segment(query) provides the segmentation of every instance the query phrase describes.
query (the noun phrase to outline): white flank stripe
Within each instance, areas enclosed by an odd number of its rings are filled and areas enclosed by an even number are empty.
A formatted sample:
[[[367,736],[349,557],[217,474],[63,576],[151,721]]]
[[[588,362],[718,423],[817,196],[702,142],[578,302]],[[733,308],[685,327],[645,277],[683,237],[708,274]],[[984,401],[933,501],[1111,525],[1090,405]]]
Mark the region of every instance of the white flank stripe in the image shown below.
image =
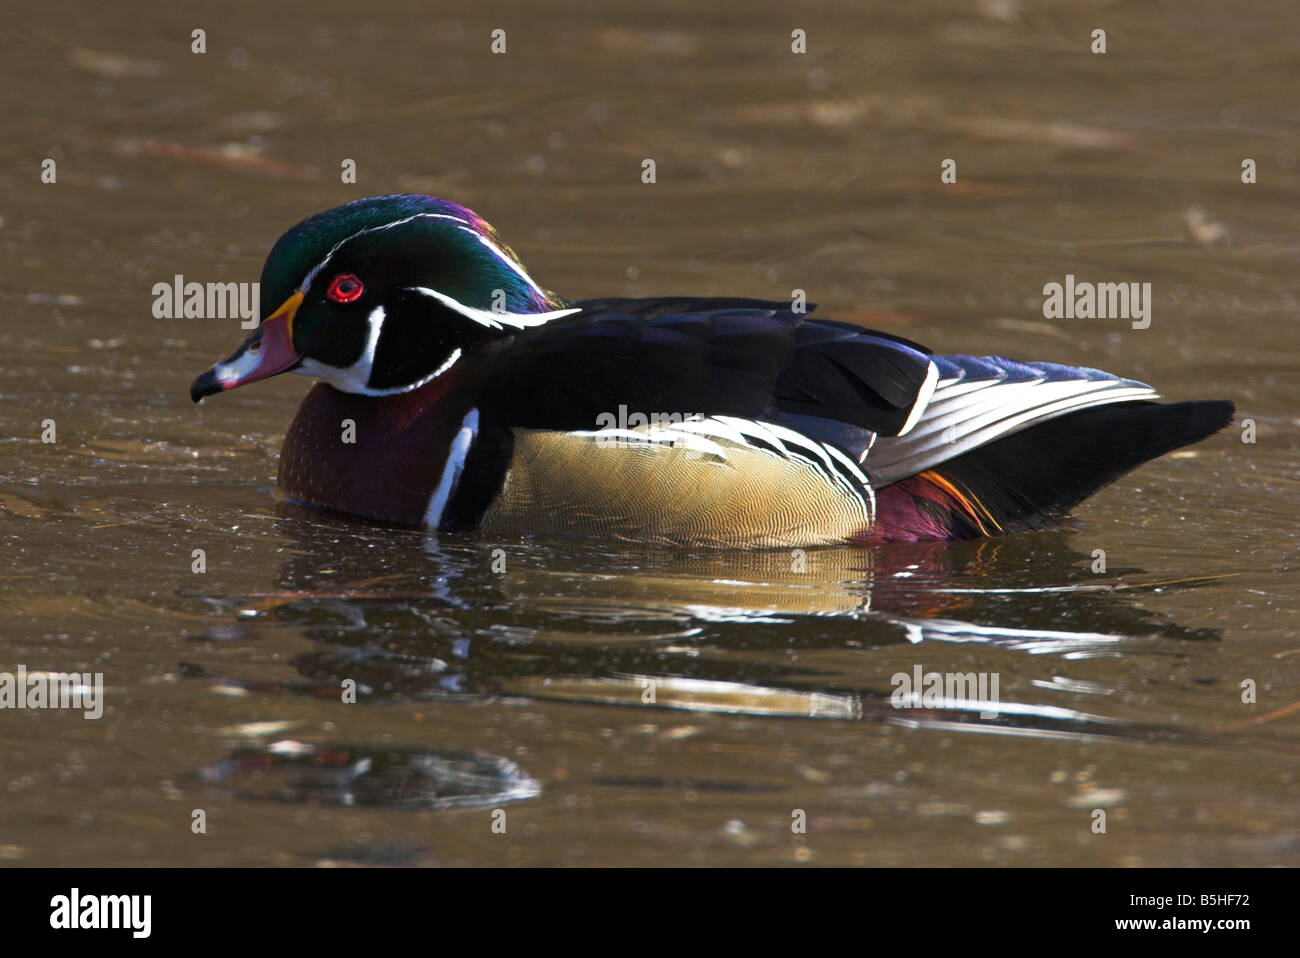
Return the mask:
[[[566,435],[594,440],[611,448],[626,448],[647,447],[653,445],[667,445],[686,449],[697,454],[710,456],[725,461],[727,457],[723,447],[701,435],[681,430],[679,426],[667,427],[654,427],[642,429],[606,428],[596,430],[568,431]]]
[[[860,491],[831,463],[830,453],[839,451],[786,427],[776,424],[719,416],[711,419],[739,431],[743,437],[751,437],[777,447],[777,451],[768,453],[779,458],[796,459],[806,462],[818,469],[829,479],[851,494],[859,495]],[[850,474],[861,478],[862,485],[868,489],[867,495],[873,495],[869,489],[867,478],[853,462],[840,454],[836,458],[847,466]]]
[[[854,461],[837,448],[829,444],[821,444],[821,448],[833,458],[844,466],[846,471],[859,483],[865,488],[870,488],[869,478]]]
[[[737,445],[748,445],[744,436],[739,430],[717,418],[706,418],[692,417],[675,426],[679,430],[707,436],[720,437]]]
[[[476,436],[478,427],[478,409],[471,409],[462,422],[462,427],[450,445],[447,461],[438,485],[432,494],[424,518],[424,526],[436,530],[440,523],[444,510],[460,479],[468,453]]]
[[[743,436],[752,437],[775,447],[778,453],[783,455],[787,453],[785,445],[779,437],[764,424],[749,420],[728,416],[715,416],[714,419],[741,432]]]
[[[612,444],[669,442],[712,454],[725,461],[725,450],[713,442],[711,437],[779,459],[806,463],[820,473],[825,479],[861,501],[868,520],[875,512],[875,497],[868,477],[854,461],[834,446],[820,442],[781,425],[727,416],[694,417],[668,427],[645,427],[638,429],[607,429],[567,433],[571,435],[604,440]],[[763,442],[764,446],[754,445],[755,440]]]

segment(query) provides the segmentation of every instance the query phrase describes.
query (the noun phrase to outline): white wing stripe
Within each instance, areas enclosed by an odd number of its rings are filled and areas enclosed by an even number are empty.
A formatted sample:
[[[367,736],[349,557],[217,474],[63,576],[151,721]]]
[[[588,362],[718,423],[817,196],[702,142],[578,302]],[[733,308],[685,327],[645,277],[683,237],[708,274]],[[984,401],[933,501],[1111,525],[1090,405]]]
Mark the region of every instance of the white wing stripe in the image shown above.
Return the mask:
[[[930,404],[938,384],[938,368],[932,360],[929,365],[926,377],[918,392],[916,399],[908,417],[898,434],[900,436],[909,433],[920,420]]]
[[[1021,412],[1031,412],[1066,399],[1077,398],[1085,403],[1092,402],[1093,394],[1105,391],[1130,393],[1121,381],[1070,381],[1049,383],[1040,380],[1026,383],[999,384],[975,394],[954,398],[944,397],[932,402],[915,431],[914,439],[919,440],[950,428],[969,423],[978,423],[970,428],[977,428]],[[1154,395],[1154,391],[1144,387],[1143,392]]]
[[[1113,379],[1085,379],[1050,382],[1041,380],[1011,383],[996,380],[972,383],[953,379],[940,385],[916,428],[907,437],[881,437],[864,462],[877,484],[889,483],[913,475],[1032,424],[1078,410],[1120,402],[1155,400],[1159,395],[1153,388],[1129,380]]]

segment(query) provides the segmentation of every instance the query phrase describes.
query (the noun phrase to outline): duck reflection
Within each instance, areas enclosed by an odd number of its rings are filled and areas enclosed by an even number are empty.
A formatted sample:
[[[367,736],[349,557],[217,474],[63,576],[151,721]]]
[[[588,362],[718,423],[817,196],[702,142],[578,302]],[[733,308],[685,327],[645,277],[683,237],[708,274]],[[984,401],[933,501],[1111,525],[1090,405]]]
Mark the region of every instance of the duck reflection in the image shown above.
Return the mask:
[[[1088,678],[1067,679],[1027,664],[1040,655],[1055,663],[1136,654],[1177,654],[1177,642],[1216,640],[1216,630],[1186,628],[1137,604],[1154,585],[1132,584],[1141,570],[1123,569],[1096,576],[1066,528],[1002,539],[762,552],[647,552],[549,542],[490,543],[364,526],[283,506],[277,529],[297,546],[278,572],[275,588],[263,594],[219,599],[247,619],[293,625],[315,643],[292,660],[304,680],[293,689],[335,697],[345,679],[356,682],[358,700],[426,699],[479,700],[503,696],[699,711],[1017,729],[1033,734],[1111,734],[1121,722],[1088,712],[1018,700],[1039,688],[1105,696],[1115,690]],[[978,698],[917,695],[912,707],[900,710],[895,677],[923,666],[943,674],[995,669],[1004,676],[996,709]],[[288,687],[241,679],[246,688]]]

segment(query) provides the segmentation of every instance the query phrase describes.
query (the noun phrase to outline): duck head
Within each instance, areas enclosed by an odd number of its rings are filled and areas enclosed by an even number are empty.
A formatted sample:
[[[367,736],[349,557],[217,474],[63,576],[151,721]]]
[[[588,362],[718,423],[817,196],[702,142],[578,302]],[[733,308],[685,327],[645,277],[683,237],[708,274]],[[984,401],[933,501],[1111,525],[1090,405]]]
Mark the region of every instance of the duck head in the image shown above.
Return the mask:
[[[472,210],[447,201],[419,195],[391,195],[353,201],[308,218],[285,233],[272,248],[261,273],[261,300],[276,305],[234,353],[197,377],[190,388],[193,401],[288,371],[312,377],[344,392],[368,396],[388,396],[416,389],[445,373],[480,346],[571,312],[530,278],[513,252],[499,241],[494,230]]]

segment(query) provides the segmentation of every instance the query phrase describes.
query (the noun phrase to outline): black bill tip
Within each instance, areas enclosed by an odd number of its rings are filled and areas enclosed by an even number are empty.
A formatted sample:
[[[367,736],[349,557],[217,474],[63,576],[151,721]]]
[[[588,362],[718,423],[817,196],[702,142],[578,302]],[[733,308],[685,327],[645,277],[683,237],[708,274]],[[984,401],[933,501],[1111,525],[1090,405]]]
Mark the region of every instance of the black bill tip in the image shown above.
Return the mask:
[[[198,376],[190,386],[190,396],[193,402],[198,403],[205,397],[222,391],[223,387],[216,375],[215,370],[208,370]]]

